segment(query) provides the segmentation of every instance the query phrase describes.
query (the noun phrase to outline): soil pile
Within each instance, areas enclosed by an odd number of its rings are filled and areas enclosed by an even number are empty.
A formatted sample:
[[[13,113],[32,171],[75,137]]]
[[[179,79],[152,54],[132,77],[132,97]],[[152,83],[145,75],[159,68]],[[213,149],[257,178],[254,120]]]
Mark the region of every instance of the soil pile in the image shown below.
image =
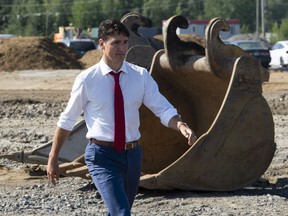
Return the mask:
[[[7,72],[15,71],[26,70],[61,69],[84,69],[88,68],[96,63],[101,59],[102,55],[102,50],[93,50],[88,52],[82,57],[78,56],[76,52],[70,48],[61,43],[54,43],[51,39],[44,37],[14,37],[16,38],[0,39],[0,71],[9,71]],[[189,41],[194,41],[203,46],[205,46],[205,41],[204,39],[194,35],[195,36],[182,35],[180,40]],[[162,35],[158,35],[155,39],[159,43],[163,41]]]
[[[79,60],[80,62],[84,67],[84,68],[88,68],[93,65],[97,63],[101,59],[102,55],[102,50],[101,50],[95,49],[97,50],[92,50],[88,52]]]
[[[4,39],[0,40],[0,70],[3,71],[28,70],[39,69],[83,69],[83,65],[78,61],[79,57],[73,50],[66,46],[62,44],[57,44],[52,42],[49,38],[41,37],[23,37],[21,38],[14,38]]]

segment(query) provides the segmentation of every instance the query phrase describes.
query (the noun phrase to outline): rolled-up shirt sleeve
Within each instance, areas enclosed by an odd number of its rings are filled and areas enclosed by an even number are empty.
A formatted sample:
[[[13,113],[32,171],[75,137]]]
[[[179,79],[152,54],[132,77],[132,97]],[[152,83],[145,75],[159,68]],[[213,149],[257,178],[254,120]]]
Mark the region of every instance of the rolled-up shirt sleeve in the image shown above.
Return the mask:
[[[147,71],[145,82],[145,92],[144,97],[143,104],[153,112],[156,116],[160,118],[162,124],[167,127],[169,122],[173,116],[178,115],[177,110],[159,91],[159,90],[158,86],[156,82],[148,72]]]
[[[87,100],[86,93],[85,85],[83,77],[80,75],[78,75],[75,80],[72,88],[70,98],[65,109],[61,114],[57,123],[57,126],[63,129],[70,131],[73,129],[77,120],[81,114],[83,110],[83,108]]]

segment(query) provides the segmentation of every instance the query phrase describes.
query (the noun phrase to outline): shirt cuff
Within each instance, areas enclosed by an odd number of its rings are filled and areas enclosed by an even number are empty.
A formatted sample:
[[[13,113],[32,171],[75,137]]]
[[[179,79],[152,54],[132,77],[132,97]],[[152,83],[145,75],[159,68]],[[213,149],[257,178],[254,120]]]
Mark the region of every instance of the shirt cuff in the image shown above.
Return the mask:
[[[168,122],[169,124],[169,122],[174,116],[178,115],[177,110],[175,109],[169,109],[171,110],[167,110],[164,114],[161,119],[161,122],[164,126],[169,127]]]

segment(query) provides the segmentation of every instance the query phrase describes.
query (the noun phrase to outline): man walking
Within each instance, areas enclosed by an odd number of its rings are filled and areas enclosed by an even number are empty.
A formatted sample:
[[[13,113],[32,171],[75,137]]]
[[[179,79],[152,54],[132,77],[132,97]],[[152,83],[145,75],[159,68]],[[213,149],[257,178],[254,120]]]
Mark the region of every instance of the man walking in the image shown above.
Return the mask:
[[[109,19],[102,22],[99,27],[99,45],[103,51],[103,55],[100,62],[79,74],[75,80],[67,106],[64,112],[60,116],[55,132],[47,166],[47,173],[49,181],[55,185],[59,175],[58,156],[62,146],[72,130],[79,115],[83,112],[88,131],[86,136],[89,141],[85,151],[85,160],[93,181],[100,193],[107,207],[108,211],[107,215],[117,215],[129,216],[135,197],[137,193],[141,170],[142,149],[139,144],[140,134],[139,129],[140,125],[139,114],[139,108],[143,104],[151,110],[161,121],[163,125],[179,131],[188,139],[188,144],[192,146],[196,139],[196,137],[192,130],[182,121],[176,110],[160,92],[156,83],[146,69],[124,61],[128,50],[129,31],[119,20]]]

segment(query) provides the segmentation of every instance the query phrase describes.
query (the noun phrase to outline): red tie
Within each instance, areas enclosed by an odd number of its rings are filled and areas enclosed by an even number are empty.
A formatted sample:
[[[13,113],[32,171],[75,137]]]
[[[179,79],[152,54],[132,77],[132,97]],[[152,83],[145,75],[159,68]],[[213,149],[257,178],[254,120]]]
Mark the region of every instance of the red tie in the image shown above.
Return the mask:
[[[114,138],[114,145],[118,152],[119,152],[123,151],[125,144],[125,121],[124,108],[124,104],[123,97],[120,85],[119,84],[119,77],[122,71],[121,71],[117,73],[110,73],[113,75],[115,83],[114,84],[114,111],[115,119]]]

